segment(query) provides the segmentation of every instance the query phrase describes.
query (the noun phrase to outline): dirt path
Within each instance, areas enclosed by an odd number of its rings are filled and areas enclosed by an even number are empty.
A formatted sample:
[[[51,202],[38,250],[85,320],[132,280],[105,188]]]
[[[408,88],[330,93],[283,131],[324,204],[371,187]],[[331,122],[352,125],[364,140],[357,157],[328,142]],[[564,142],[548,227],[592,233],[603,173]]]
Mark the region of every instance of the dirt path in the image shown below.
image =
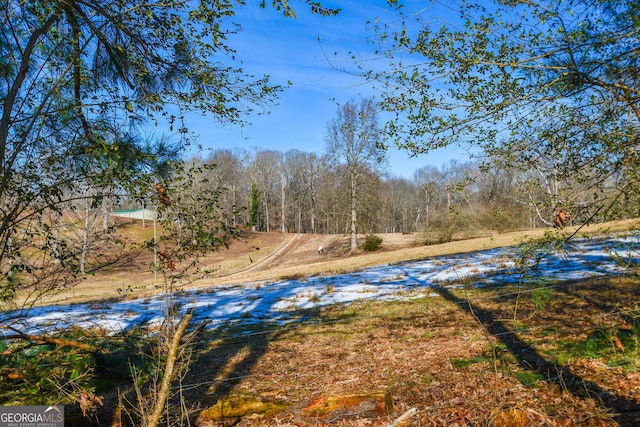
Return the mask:
[[[294,248],[299,245],[302,240],[303,235],[299,234],[290,234],[274,251],[265,257],[252,263],[245,267],[226,276],[227,278],[231,278],[244,275],[248,273],[270,268],[280,258],[293,251]]]
[[[214,272],[186,285],[183,289],[192,289],[204,287],[277,280],[281,278],[306,275],[337,274],[359,270],[374,265],[393,263],[447,254],[469,252],[516,244],[527,238],[541,237],[546,230],[541,228],[501,234],[490,234],[485,237],[426,246],[422,240],[420,234],[406,235],[399,233],[383,234],[382,250],[374,252],[357,251],[351,254],[348,249],[348,236],[342,235],[249,232],[240,241],[232,242],[228,249],[216,252],[202,259],[200,264]],[[70,288],[51,296],[47,303],[74,303],[107,299],[124,296],[139,297],[151,295],[157,292],[157,281],[149,267],[153,261],[151,252],[137,249],[128,253],[123,262],[102,271]],[[611,232],[618,230],[625,230],[637,225],[636,219],[588,226],[581,230],[582,234],[595,235],[602,231]],[[121,232],[127,241],[140,242],[150,239],[147,231],[132,223],[129,227],[122,227]],[[317,249],[321,244],[325,249],[325,253],[319,256]],[[564,231],[568,234],[576,230],[572,228]]]

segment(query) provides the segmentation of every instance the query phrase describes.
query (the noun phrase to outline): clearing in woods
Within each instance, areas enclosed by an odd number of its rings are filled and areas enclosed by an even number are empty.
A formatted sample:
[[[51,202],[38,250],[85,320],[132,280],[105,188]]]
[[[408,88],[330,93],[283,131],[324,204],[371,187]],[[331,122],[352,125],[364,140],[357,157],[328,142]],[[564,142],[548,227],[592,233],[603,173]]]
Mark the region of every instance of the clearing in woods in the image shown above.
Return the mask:
[[[640,424],[640,285],[635,276],[556,284],[550,281],[537,288],[502,287],[494,289],[434,287],[437,297],[407,298],[391,302],[366,301],[344,306],[332,306],[304,313],[301,322],[283,325],[259,324],[231,324],[226,328],[204,332],[188,374],[181,380],[185,408],[194,408],[192,425],[202,426],[384,426],[635,426]],[[545,230],[529,230],[425,247],[420,235],[384,234],[381,252],[349,254],[347,239],[339,236],[268,233],[245,233],[244,238],[231,244],[230,249],[205,258],[204,264],[217,267],[209,276],[187,286],[194,288],[222,284],[351,271],[371,265],[516,244],[524,239],[543,235]],[[100,272],[80,284],[73,294],[57,296],[65,302],[117,297],[117,289],[136,297],[156,291],[150,271],[152,255],[140,249],[128,254],[108,272]],[[107,393],[98,415],[109,420],[119,396]],[[581,233],[629,229],[633,222],[586,227]],[[150,230],[140,231],[140,225],[128,224],[120,229],[131,241]],[[316,251],[321,244],[325,248],[322,256]],[[241,408],[230,414],[230,407]],[[224,419],[218,418],[223,407]]]
[[[285,277],[300,277],[319,274],[337,274],[355,271],[369,266],[455,253],[462,253],[518,244],[524,239],[543,236],[545,229],[534,229],[501,234],[489,233],[479,237],[426,246],[424,235],[419,233],[409,234],[395,233],[379,234],[383,239],[381,251],[367,252],[359,250],[354,253],[349,252],[348,236],[338,235],[304,234],[272,232],[266,233],[245,231],[240,239],[232,241],[228,248],[201,258],[200,266],[209,270],[197,280],[184,282],[184,288],[194,289],[211,286],[276,280]],[[46,304],[83,302],[127,296],[136,298],[150,295],[161,291],[162,278],[153,274],[153,253],[142,244],[153,239],[153,224],[148,220],[143,228],[141,221],[119,220],[121,223],[114,238],[126,244],[125,250],[118,249],[112,256],[115,260],[108,266],[87,277],[76,286],[47,299]],[[579,233],[594,233],[627,229],[635,222],[627,221],[586,226]],[[323,246],[324,254],[318,254],[318,246]],[[359,236],[359,242],[363,242],[366,236]],[[570,233],[576,228],[568,228],[565,232]]]

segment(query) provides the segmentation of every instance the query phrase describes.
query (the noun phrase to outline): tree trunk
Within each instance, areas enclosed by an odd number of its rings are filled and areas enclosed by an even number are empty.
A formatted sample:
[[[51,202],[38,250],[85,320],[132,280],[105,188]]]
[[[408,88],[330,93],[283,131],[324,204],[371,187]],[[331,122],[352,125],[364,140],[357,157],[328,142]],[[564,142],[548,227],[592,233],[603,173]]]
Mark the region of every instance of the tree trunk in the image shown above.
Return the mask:
[[[351,192],[351,240],[350,249],[353,253],[357,248],[357,229],[356,225],[357,215],[357,204],[356,200],[357,190],[356,185],[357,177],[352,173],[350,182]]]
[[[236,212],[237,200],[237,191],[235,183],[232,187],[232,225],[234,228],[237,227],[237,216]]]
[[[285,187],[286,189],[284,174],[281,178],[281,230],[282,234],[287,232],[286,221],[285,197]]]
[[[315,196],[314,198],[313,193],[312,191],[311,202],[310,211],[310,215],[311,233],[316,233],[316,225],[315,218],[316,220],[315,213]]]
[[[106,200],[106,198],[103,198],[102,202],[103,212],[103,230],[106,234],[108,232],[109,224],[109,215],[110,205]],[[144,219],[144,214],[143,217]]]
[[[192,318],[192,313],[187,313],[180,323],[170,344],[169,351],[167,357],[162,383],[152,412],[147,423],[147,427],[157,427],[164,411],[165,405],[169,397],[169,393],[179,349],[181,340]]]
[[[86,270],[86,266],[87,256],[89,248],[90,232],[90,226],[89,211],[90,209],[88,200],[85,200],[85,217],[83,235],[81,255],[80,264],[80,272],[83,276]]]
[[[55,258],[55,263],[59,265],[61,262],[61,256],[59,250],[60,236],[61,218],[61,214],[57,213],[55,217],[55,225],[54,240],[52,244],[52,252]]]

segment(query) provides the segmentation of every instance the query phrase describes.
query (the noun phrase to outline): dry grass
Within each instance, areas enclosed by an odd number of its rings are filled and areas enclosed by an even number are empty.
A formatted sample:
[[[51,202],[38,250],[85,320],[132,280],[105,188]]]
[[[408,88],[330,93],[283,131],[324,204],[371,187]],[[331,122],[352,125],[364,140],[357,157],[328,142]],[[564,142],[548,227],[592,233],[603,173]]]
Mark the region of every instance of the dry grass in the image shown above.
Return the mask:
[[[208,271],[183,286],[192,289],[219,285],[276,280],[286,277],[341,274],[359,270],[371,266],[443,255],[476,251],[517,244],[524,239],[542,236],[547,229],[534,229],[500,234],[495,233],[481,237],[435,245],[425,246],[421,234],[380,234],[383,239],[382,250],[377,252],[358,251],[351,255],[346,248],[349,237],[330,235],[266,233],[245,233],[242,239],[232,242],[230,248],[201,259],[200,266]],[[154,276],[152,271],[153,257],[151,252],[142,248],[142,243],[152,237],[151,222],[143,229],[140,223],[130,222],[120,228],[116,237],[127,244],[120,262],[83,279],[75,286],[53,296],[43,303],[74,303],[119,297],[145,297],[160,291],[163,278]],[[582,228],[579,232],[594,235],[599,233],[625,230],[637,224],[636,220],[593,225]],[[324,246],[326,254],[321,256],[316,253],[319,245]],[[576,231],[575,227],[565,229],[567,235]]]
[[[307,321],[296,325],[258,328],[252,331],[228,329],[213,332],[193,369],[194,374],[183,387],[192,391],[188,398],[206,406],[229,394],[251,395],[263,400],[288,405],[288,409],[273,415],[228,419],[220,424],[207,424],[201,420],[201,425],[274,426],[378,426],[390,423],[411,408],[418,409],[408,425],[425,426],[597,426],[637,425],[640,420],[640,361],[638,351],[626,355],[626,365],[610,366],[608,357],[590,359],[575,351],[568,357],[566,348],[578,348],[601,323],[604,305],[615,304],[617,309],[632,309],[640,297],[640,289],[636,280],[617,280],[561,285],[547,309],[539,311],[530,297],[520,295],[517,322],[513,321],[517,295],[500,290],[439,290],[442,297],[406,298],[393,302],[363,302],[344,307],[338,306],[307,314]],[[310,418],[303,408],[320,396],[344,396],[388,392],[393,399],[393,411],[385,416],[341,416]],[[623,325],[624,321],[618,317],[610,321]],[[529,363],[539,358],[538,366]]]
[[[637,278],[557,285],[542,310],[531,292],[519,293],[515,289],[435,288],[440,297],[414,297],[406,295],[394,302],[369,301],[299,313],[301,322],[286,325],[254,324],[250,327],[234,324],[206,332],[188,375],[181,383],[186,406],[204,409],[231,394],[254,396],[257,400],[286,405],[287,409],[268,415],[252,415],[218,421],[200,420],[200,426],[386,426],[413,407],[417,410],[406,425],[425,426],[640,426],[640,345],[626,342],[624,352],[613,344],[598,353],[586,353],[588,340],[599,331],[629,331],[640,301],[640,288]],[[475,251],[519,243],[522,239],[540,236],[546,230],[529,230],[431,246],[420,245],[420,236],[383,235],[383,251],[348,255],[341,251],[342,241],[334,236],[266,234],[248,234],[227,251],[205,259],[209,266],[220,266],[216,273],[189,286],[198,286],[352,271],[368,266],[448,254]],[[131,297],[156,292],[149,268],[151,256],[133,245],[129,261],[88,279],[75,289],[75,295],[60,294],[58,301],[98,300],[118,296],[117,288],[133,289]],[[301,409],[313,399],[327,395],[355,395],[382,392],[390,394],[394,407],[388,415],[334,414],[327,418],[309,416]],[[589,234],[627,229],[635,222],[591,226],[580,231]],[[325,257],[317,255],[317,245],[335,249]]]

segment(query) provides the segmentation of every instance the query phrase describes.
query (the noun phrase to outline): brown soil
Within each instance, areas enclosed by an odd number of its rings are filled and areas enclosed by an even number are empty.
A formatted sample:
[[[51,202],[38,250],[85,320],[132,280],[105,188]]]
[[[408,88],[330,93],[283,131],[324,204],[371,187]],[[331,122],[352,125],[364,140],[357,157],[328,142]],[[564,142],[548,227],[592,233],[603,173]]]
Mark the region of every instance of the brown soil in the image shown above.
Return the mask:
[[[257,325],[250,334],[241,328],[216,331],[204,341],[203,348],[182,385],[189,402],[195,402],[203,408],[241,396],[287,408],[270,414],[247,413],[222,419],[209,419],[201,412],[196,424],[200,426],[388,426],[407,413],[411,414],[404,426],[640,426],[640,361],[637,344],[628,339],[623,349],[604,342],[600,350],[585,355],[583,346],[603,327],[614,336],[628,336],[630,325],[621,312],[632,311],[640,296],[637,280],[600,280],[558,286],[544,308],[539,308],[529,294],[506,289],[488,290],[434,289],[441,296],[390,302],[364,302],[345,307],[330,307],[308,315],[307,320],[300,323],[261,329]],[[385,393],[393,403],[387,413],[357,412],[358,407],[332,408],[311,416],[308,410],[320,401]]]
[[[203,333],[187,374],[179,383],[185,400],[175,405],[192,412],[191,425],[206,426],[588,426],[640,426],[640,347],[635,329],[640,327],[640,288],[636,277],[626,279],[557,284],[531,293],[518,288],[475,289],[435,287],[438,297],[413,298],[407,294],[395,302],[370,301],[303,312],[299,322],[284,325],[256,324],[233,324]],[[195,287],[350,271],[371,265],[502,246],[540,235],[546,230],[530,230],[424,247],[421,235],[383,234],[383,250],[373,253],[349,253],[347,237],[335,236],[248,232],[226,250],[206,258],[202,263],[217,270],[185,286]],[[68,302],[126,295],[133,297],[157,291],[149,268],[153,259],[149,253],[138,248],[123,255],[108,272],[100,272],[60,298]],[[272,413],[248,413],[224,419],[207,419],[203,410],[237,396],[249,396],[252,408],[260,401],[282,409]],[[309,412],[310,405],[340,397],[347,401],[362,395],[389,396],[391,405],[387,413],[367,412],[364,406],[340,408],[321,414]],[[628,228],[631,223],[601,225],[580,230],[589,234]],[[121,230],[131,239],[140,225],[129,225]],[[113,402],[102,407],[105,421],[113,412]],[[326,249],[324,255],[316,252],[320,244]]]
[[[365,252],[360,249],[350,253],[348,236],[244,231],[240,239],[232,241],[229,248],[199,259],[200,271],[182,282],[182,288],[194,288],[259,281],[271,281],[286,277],[299,277],[321,274],[337,274],[355,271],[370,266],[448,254],[475,251],[516,244],[527,238],[540,237],[546,229],[535,229],[501,234],[489,232],[482,236],[435,245],[425,246],[425,237],[419,233],[408,234],[396,233],[379,234],[383,239],[381,251]],[[75,286],[48,298],[44,304],[81,302],[124,297],[142,297],[155,293],[162,289],[162,277],[152,273],[153,259],[152,252],[142,248],[142,243],[153,238],[153,227],[147,222],[145,229],[139,221],[128,221],[120,225],[116,238],[125,244],[124,250],[120,249],[111,254],[112,264],[86,277]],[[596,234],[605,231],[628,229],[635,221],[626,221],[588,226],[581,229],[580,233]],[[568,235],[575,231],[576,227],[563,230]],[[324,254],[318,254],[319,245],[324,247]],[[359,243],[364,242],[365,236],[359,236]]]

